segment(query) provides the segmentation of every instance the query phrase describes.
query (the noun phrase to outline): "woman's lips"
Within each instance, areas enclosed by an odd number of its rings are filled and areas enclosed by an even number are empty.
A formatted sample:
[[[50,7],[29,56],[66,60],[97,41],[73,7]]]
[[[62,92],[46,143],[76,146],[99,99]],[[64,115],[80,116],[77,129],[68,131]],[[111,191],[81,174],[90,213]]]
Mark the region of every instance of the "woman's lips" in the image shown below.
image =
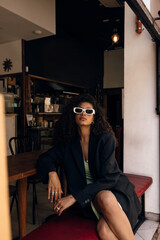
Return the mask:
[[[84,117],[80,117],[80,120],[83,121],[88,120]]]

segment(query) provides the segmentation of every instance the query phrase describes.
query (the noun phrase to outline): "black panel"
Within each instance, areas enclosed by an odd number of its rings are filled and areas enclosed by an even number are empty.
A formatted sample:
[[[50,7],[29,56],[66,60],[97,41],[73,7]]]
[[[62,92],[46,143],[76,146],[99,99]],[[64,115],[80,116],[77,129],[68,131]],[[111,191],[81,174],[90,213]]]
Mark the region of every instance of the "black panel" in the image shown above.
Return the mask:
[[[60,34],[55,36],[33,41],[26,42],[26,65],[29,66],[29,73],[50,78],[68,83],[76,84],[88,87],[95,87],[99,82],[103,80],[103,52],[98,52],[98,49],[95,49],[87,47],[77,40],[72,38],[66,34]]]
[[[157,44],[157,77],[156,75],[157,79],[157,108],[156,106],[157,114],[159,114],[160,116],[160,45]]]

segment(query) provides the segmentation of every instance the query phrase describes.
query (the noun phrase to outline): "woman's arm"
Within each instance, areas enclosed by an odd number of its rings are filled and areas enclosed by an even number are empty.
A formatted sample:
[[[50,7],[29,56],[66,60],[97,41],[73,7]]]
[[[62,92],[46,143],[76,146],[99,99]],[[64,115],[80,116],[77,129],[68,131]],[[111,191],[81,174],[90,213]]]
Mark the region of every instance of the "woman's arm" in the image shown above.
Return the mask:
[[[45,178],[49,177],[48,178],[48,199],[51,199],[51,202],[55,201],[59,198],[61,198],[62,190],[61,185],[57,172],[58,166],[62,163],[63,159],[63,148],[59,146],[56,146],[46,152],[40,156],[37,162],[37,171]]]
[[[76,201],[76,199],[72,196],[74,195],[69,195],[67,196],[60,199],[59,198],[57,202],[55,202],[54,207],[54,212],[59,216],[60,216],[62,212],[73,205]]]
[[[40,155],[39,159],[37,161],[36,167],[38,172],[45,178],[48,177],[48,173],[53,171],[57,171],[58,167],[59,166],[60,166],[63,160],[64,153],[63,148],[62,146],[57,145],[55,146],[46,152]]]
[[[71,195],[69,195],[65,197],[61,198],[62,190],[60,181],[58,176],[56,172],[52,171],[54,172],[49,172],[48,192],[48,199],[51,199],[51,202],[55,201],[54,202],[54,212],[59,216],[60,216],[62,212],[71,206],[76,202],[76,199]]]
[[[48,184],[48,199],[51,199],[51,202],[53,202],[53,200],[56,201],[59,199],[61,199],[61,195],[63,192],[62,190],[60,181],[58,175],[55,171],[52,171],[48,173],[49,177]]]

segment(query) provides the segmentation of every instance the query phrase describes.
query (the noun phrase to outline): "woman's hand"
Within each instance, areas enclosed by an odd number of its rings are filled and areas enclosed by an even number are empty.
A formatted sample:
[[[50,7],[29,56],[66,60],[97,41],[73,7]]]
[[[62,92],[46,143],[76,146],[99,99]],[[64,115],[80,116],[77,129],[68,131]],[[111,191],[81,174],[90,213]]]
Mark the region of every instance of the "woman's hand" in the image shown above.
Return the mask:
[[[63,211],[73,205],[76,201],[76,200],[72,195],[68,195],[68,196],[57,200],[57,201],[54,205],[54,211],[59,217]]]
[[[56,172],[54,170],[53,172],[49,172],[48,190],[48,199],[52,199],[51,200],[52,203],[54,198],[54,201],[58,201],[56,200],[61,199],[61,194],[63,193],[62,190],[60,181],[58,176]]]

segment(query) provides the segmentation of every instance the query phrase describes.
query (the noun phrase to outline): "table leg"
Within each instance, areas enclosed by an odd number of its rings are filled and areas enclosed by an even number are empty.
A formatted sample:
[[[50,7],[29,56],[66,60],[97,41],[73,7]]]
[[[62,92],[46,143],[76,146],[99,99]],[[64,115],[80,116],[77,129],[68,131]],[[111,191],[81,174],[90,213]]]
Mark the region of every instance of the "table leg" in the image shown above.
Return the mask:
[[[20,238],[24,237],[26,234],[26,221],[27,205],[27,178],[22,179],[18,180],[18,202],[19,218],[19,228]]]

